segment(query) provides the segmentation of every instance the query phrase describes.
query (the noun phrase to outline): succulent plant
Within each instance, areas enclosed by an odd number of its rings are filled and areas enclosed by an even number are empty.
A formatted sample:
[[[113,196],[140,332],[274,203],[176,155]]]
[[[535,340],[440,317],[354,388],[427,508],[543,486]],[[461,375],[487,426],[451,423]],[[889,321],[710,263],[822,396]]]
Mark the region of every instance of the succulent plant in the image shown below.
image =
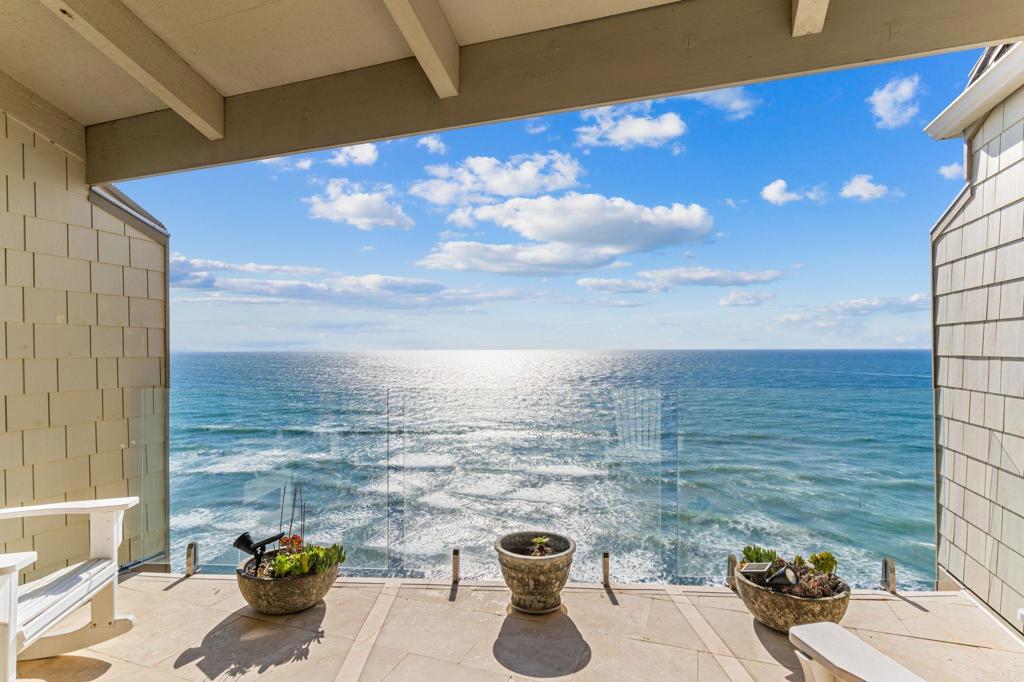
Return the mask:
[[[539,536],[532,539],[531,556],[545,556],[551,553],[552,549],[548,544],[549,538],[545,536]]]
[[[837,560],[829,551],[823,551],[810,555],[809,559],[812,569],[815,573],[826,574],[834,574],[837,566]]]
[[[847,585],[835,574],[837,559],[828,551],[817,552],[806,559],[800,555],[795,555],[791,562],[777,555],[775,550],[754,545],[744,547],[742,564],[759,563],[771,563],[769,571],[763,574],[745,576],[749,580],[766,589],[800,597],[813,598],[820,598],[836,596],[848,589]],[[796,574],[798,582],[794,585],[768,583],[767,575],[776,572],[787,566]]]
[[[759,563],[763,562],[770,563],[774,563],[778,557],[776,550],[768,548],[764,548],[754,545],[748,545],[743,548],[743,558],[746,563]]]

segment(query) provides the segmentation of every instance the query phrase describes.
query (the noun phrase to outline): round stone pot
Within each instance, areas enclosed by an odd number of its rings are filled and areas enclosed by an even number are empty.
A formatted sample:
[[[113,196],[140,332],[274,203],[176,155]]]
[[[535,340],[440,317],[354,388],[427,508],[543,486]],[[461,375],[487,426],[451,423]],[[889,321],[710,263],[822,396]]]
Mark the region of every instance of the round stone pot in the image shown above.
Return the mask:
[[[503,577],[512,594],[511,606],[522,613],[541,614],[557,610],[561,605],[560,592],[567,581],[576,543],[567,537],[542,531],[529,531],[509,534],[498,539],[494,544]],[[539,536],[548,537],[552,553],[545,556],[531,556],[527,553],[532,546],[532,539]]]
[[[849,587],[839,595],[821,598],[804,598],[772,591],[749,581],[737,570],[734,575],[736,591],[756,621],[779,632],[786,633],[794,626],[818,622],[828,622],[839,623],[847,609],[850,597]]]
[[[323,573],[274,579],[256,577],[247,573],[244,568],[256,559],[250,558],[235,570],[240,592],[252,608],[261,613],[272,615],[281,615],[295,613],[309,608],[320,602],[330,589],[339,572],[338,565]]]

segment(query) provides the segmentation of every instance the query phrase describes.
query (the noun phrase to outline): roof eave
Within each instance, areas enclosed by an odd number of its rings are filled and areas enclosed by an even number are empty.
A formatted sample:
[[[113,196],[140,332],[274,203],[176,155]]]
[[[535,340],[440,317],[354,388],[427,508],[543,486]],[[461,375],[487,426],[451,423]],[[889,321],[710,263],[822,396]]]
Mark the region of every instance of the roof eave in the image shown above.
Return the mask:
[[[1024,85],[1024,43],[1018,43],[983,73],[952,102],[932,121],[923,129],[927,134],[937,140],[959,137],[973,123],[984,116],[1003,100]]]

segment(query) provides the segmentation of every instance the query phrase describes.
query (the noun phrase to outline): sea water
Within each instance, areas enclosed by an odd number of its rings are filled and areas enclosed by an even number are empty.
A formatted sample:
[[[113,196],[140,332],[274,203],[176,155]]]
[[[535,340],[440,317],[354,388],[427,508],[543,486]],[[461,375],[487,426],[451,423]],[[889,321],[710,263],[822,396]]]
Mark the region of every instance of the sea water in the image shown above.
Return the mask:
[[[451,549],[460,547],[463,578],[494,579],[500,575],[491,545],[500,534],[524,528],[569,534],[578,544],[572,580],[599,580],[601,552],[610,551],[613,579],[620,582],[721,583],[728,555],[753,542],[790,554],[830,550],[839,560],[839,573],[856,587],[876,585],[883,556],[895,557],[901,586],[924,587],[934,576],[935,513],[931,362],[928,351],[427,351],[348,353],[213,353],[172,355],[170,487],[172,564],[180,569],[187,541],[198,541],[204,571],[230,570],[240,558],[230,544],[242,530],[258,535],[301,530],[311,542],[341,542],[349,552],[345,572],[444,578],[449,575]]]

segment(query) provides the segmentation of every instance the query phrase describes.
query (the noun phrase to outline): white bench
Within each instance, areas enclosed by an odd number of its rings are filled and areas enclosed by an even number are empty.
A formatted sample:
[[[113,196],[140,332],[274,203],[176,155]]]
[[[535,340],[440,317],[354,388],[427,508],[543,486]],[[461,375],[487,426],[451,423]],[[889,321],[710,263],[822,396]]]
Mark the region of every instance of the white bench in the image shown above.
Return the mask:
[[[823,622],[793,627],[789,632],[790,641],[796,648],[796,654],[807,682],[833,682],[840,680],[847,682],[926,682],[924,680],[876,649],[854,634],[835,623]]]
[[[16,661],[51,657],[90,646],[127,632],[134,626],[134,616],[118,614],[118,548],[122,540],[124,511],[139,503],[137,496],[112,499],[79,501],[0,509],[0,520],[46,515],[89,514],[90,551],[89,560],[63,568],[45,577],[19,586],[19,572],[36,562],[37,552],[0,554],[0,682],[13,682],[16,678]],[[90,603],[91,623],[76,630],[56,635],[44,634],[65,617],[86,603]]]

